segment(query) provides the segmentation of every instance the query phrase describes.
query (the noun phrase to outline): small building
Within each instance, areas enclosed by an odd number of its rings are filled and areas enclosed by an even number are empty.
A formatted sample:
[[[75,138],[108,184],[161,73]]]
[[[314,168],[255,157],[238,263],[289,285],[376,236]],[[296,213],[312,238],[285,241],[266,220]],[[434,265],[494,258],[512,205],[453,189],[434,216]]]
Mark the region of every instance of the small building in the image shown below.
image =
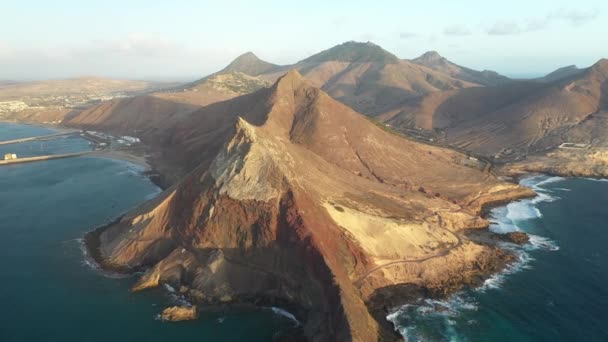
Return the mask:
[[[128,136],[122,136],[121,139],[127,141],[131,143],[139,143],[140,141],[140,139],[136,137]]]
[[[8,153],[4,155],[4,160],[13,160],[18,159],[17,155],[14,153]]]

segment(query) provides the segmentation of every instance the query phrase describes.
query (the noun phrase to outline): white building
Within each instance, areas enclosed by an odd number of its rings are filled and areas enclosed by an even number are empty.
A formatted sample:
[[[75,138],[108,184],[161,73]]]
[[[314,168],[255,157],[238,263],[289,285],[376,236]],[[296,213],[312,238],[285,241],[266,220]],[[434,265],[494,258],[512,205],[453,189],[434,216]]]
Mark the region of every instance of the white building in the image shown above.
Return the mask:
[[[122,136],[121,139],[127,141],[131,143],[139,143],[140,141],[140,139],[136,137],[128,136]]]

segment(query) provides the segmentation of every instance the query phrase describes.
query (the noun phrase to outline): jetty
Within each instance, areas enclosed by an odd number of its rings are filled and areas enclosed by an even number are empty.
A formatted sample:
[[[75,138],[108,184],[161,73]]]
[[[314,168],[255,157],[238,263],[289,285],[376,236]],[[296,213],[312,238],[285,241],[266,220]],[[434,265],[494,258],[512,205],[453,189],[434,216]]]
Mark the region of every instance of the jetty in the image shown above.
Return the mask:
[[[93,153],[95,151],[86,151],[82,152],[62,154],[49,155],[30,157],[19,158],[0,160],[0,166],[8,165],[12,164],[25,163],[57,159],[76,157],[84,155]]]
[[[4,141],[0,141],[0,145],[5,145],[21,143],[31,141],[42,140],[46,140],[55,138],[63,136],[72,135],[78,133],[78,131],[71,131],[69,132],[65,132],[48,135],[23,138],[11,140]]]

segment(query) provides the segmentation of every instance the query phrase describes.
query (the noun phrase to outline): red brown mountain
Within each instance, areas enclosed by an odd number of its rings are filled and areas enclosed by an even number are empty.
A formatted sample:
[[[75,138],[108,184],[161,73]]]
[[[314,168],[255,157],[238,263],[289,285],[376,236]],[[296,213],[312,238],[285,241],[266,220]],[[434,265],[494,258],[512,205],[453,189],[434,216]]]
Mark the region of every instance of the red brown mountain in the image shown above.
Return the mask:
[[[471,160],[457,152],[414,142],[382,129],[303,79],[297,71],[290,71],[271,87],[226,101],[209,105],[185,116],[155,136],[162,141],[165,155],[191,172],[155,199],[129,212],[119,220],[89,235],[87,239],[94,255],[104,266],[119,270],[148,269],[133,289],[139,290],[165,283],[175,286],[197,303],[249,302],[290,307],[303,322],[305,336],[316,341],[374,341],[396,337],[383,327],[382,305],[395,305],[414,288],[424,288],[432,292],[443,292],[456,286],[477,281],[486,273],[499,269],[510,257],[496,248],[471,242],[463,233],[465,229],[486,227],[488,223],[478,215],[486,204],[532,194],[529,190],[504,182],[467,164]]]
[[[448,60],[435,51],[430,51],[410,61],[416,64],[422,65],[450,76],[454,78],[481,85],[488,86],[493,86],[505,84],[511,81],[510,79],[497,73],[498,72],[487,70],[479,71],[460,66]]]
[[[336,46],[307,58],[293,65],[286,66],[274,72],[261,74],[260,76],[274,81],[288,69],[296,69],[314,85],[322,89],[330,95],[354,109],[369,116],[375,116],[397,106],[401,103],[431,92],[469,87],[476,84],[461,80],[423,66],[398,58],[380,47],[370,42],[364,43],[350,41]]]
[[[548,74],[543,77],[535,79],[535,81],[542,82],[547,82],[545,83],[557,81],[566,78],[571,77],[582,74],[587,69],[583,68],[579,68],[575,65],[570,65],[558,69]]]
[[[606,112],[608,108],[608,60],[602,59],[591,67],[579,74],[548,83],[540,83],[531,81],[511,83],[500,87],[476,88],[430,94],[419,101],[402,110],[382,117],[388,122],[396,126],[410,127],[416,126],[424,129],[440,131],[445,141],[469,150],[490,156],[503,152],[515,157],[550,150],[565,142],[577,142],[589,144],[593,146],[605,146],[607,142]]]

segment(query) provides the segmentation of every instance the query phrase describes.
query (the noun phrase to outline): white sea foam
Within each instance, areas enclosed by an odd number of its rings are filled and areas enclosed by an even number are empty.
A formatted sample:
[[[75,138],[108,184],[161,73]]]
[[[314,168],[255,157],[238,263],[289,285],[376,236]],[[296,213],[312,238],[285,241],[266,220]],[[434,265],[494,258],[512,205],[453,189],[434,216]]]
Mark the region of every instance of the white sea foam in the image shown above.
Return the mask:
[[[500,289],[506,280],[508,276],[518,272],[522,270],[531,268],[531,262],[535,260],[534,258],[529,255],[526,251],[519,249],[514,248],[511,246],[503,246],[503,248],[511,249],[515,253],[517,257],[517,261],[511,263],[504,269],[500,272],[493,275],[489,278],[485,280],[483,284],[475,290],[480,292],[484,292],[490,289]]]
[[[559,246],[552,240],[548,238],[532,234],[528,234],[529,238],[529,244],[522,247],[528,250],[542,249],[550,251],[555,251],[559,250]]]
[[[608,182],[608,179],[604,178],[582,178],[584,179],[592,181],[601,182]]]
[[[90,255],[86,247],[85,242],[83,238],[78,238],[74,240],[79,244],[80,251],[83,255],[83,259],[82,264],[88,267],[102,275],[108,278],[119,279],[131,277],[132,275],[113,272],[107,271],[102,268]]]
[[[471,292],[464,291],[455,294],[444,300],[424,299],[417,303],[405,305],[390,314],[386,318],[393,323],[402,336],[408,340],[421,341],[425,339],[416,327],[417,321],[431,318],[440,320],[444,329],[442,333],[448,341],[458,341],[463,340],[456,330],[455,319],[465,311],[477,310],[477,303],[471,293],[500,289],[510,275],[532,267],[534,259],[530,254],[531,251],[538,250],[555,251],[559,250],[559,246],[549,238],[528,233],[530,239],[528,244],[521,246],[509,243],[500,244],[502,248],[508,249],[516,255],[517,260],[509,265],[502,271],[485,280],[483,284]],[[519,225],[526,221],[542,218],[542,213],[537,206],[538,203],[555,201],[560,199],[550,190],[543,187],[547,185],[565,180],[560,177],[534,176],[521,181],[522,185],[530,187],[539,195],[535,198],[513,202],[505,206],[493,209],[490,214],[491,225],[490,230],[497,233],[505,233],[522,230]],[[558,189],[563,192],[570,189]]]
[[[163,285],[170,299],[175,305],[184,306],[190,307],[193,304],[183,295],[178,293],[175,289],[175,288],[168,284],[164,283]]]
[[[276,307],[271,307],[270,309],[277,315],[285,317],[293,321],[296,325],[300,325],[301,324],[294,315],[287,311],[283,309]]]
[[[415,321],[422,319],[432,319],[441,321],[445,329],[445,335],[449,336],[448,341],[457,341],[461,339],[455,328],[457,323],[455,319],[463,312],[468,311],[474,311],[478,310],[478,305],[472,297],[464,292],[453,294],[450,298],[444,300],[430,299],[423,299],[418,303],[405,305],[385,317],[394,324],[399,333],[408,340],[417,341],[425,340],[425,336],[421,336],[416,326]],[[399,324],[405,321],[414,323],[412,324]]]
[[[166,290],[170,293],[174,293],[176,292],[175,288],[170,285],[166,283],[164,284],[163,284]]]
[[[522,180],[520,184],[531,188],[539,195],[534,198],[522,200],[510,203],[506,206],[493,209],[490,213],[490,230],[497,233],[506,233],[516,231],[520,231],[521,229],[518,223],[534,219],[542,218],[543,216],[541,212],[536,205],[542,202],[552,202],[560,199],[550,191],[542,186],[566,180],[565,178],[559,177],[534,176]]]

